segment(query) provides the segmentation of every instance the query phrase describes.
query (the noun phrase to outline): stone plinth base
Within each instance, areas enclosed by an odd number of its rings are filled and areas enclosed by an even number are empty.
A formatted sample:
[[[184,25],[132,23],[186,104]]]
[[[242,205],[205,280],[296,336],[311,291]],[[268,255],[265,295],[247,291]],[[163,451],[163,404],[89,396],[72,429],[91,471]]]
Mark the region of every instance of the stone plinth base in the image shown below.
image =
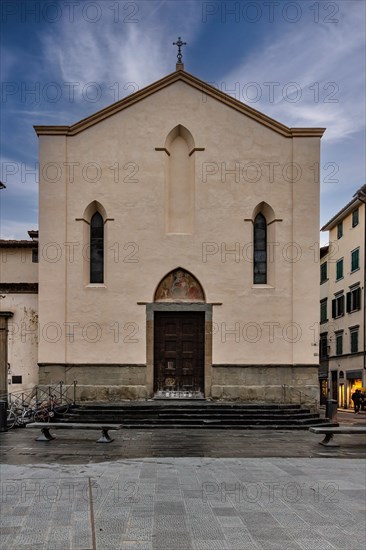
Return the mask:
[[[116,365],[100,364],[96,365],[78,364],[59,365],[39,364],[39,382],[40,386],[56,385],[61,381],[67,386],[71,386],[76,380],[76,401],[115,402],[123,400],[133,400],[146,399],[148,396],[146,385],[146,365],[136,365],[124,364]],[[68,397],[73,400],[74,396],[73,387],[69,387]]]
[[[228,401],[282,403],[306,405],[317,411],[319,403],[318,365],[219,365],[215,364],[210,368],[212,384],[206,390],[205,398]],[[76,401],[115,402],[123,400],[141,400],[153,397],[151,381],[147,384],[147,366],[142,364],[134,365],[129,364],[119,365],[100,364],[96,365],[61,365],[39,364],[39,383],[44,386],[56,385],[62,380],[66,386],[71,385],[76,381]],[[73,387],[69,392],[69,397],[73,399]]]
[[[211,395],[213,399],[276,403],[301,404],[317,409],[319,404],[318,365],[260,365],[256,366],[250,365],[213,365],[213,373]]]

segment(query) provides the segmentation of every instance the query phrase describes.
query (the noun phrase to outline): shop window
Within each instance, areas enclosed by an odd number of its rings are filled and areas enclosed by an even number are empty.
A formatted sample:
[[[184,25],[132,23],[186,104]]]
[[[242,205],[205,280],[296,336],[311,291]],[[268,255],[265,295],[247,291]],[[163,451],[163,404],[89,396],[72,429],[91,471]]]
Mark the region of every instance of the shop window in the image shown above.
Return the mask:
[[[343,353],[343,332],[339,332],[341,333],[336,333],[336,355],[342,355]]]
[[[359,331],[358,327],[356,328],[350,329],[350,349],[351,353],[357,353],[358,351],[358,339]]]
[[[327,298],[326,298],[320,301],[320,323],[324,323],[328,321],[327,310]]]
[[[13,375],[12,378],[12,384],[22,384],[22,376],[18,375]]]
[[[321,284],[328,280],[327,273],[327,262],[325,262],[320,265],[320,284]]]
[[[346,298],[346,307],[347,313],[351,313],[355,311],[357,311],[361,309],[361,287],[357,287],[352,289],[347,293]]]
[[[359,269],[359,247],[351,252],[351,272],[355,271]]]
[[[332,301],[332,317],[335,318],[339,317],[344,315],[344,294],[342,293],[334,298]]]
[[[339,222],[341,223],[338,223],[337,228],[337,239],[341,239],[343,235],[343,222]]]
[[[359,221],[359,210],[357,207],[352,213],[352,227],[356,227],[358,225]]]
[[[336,262],[336,281],[337,281],[343,278],[343,258]]]

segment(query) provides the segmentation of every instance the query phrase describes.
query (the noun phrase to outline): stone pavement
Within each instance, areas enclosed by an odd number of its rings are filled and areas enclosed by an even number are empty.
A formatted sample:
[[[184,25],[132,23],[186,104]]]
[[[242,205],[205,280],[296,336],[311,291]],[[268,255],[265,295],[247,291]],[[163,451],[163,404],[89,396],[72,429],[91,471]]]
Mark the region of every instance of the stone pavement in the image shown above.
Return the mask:
[[[365,550],[365,513],[366,445],[363,436],[337,436],[341,447],[332,449],[317,445],[321,437],[307,432],[220,430],[193,430],[182,432],[171,430],[122,430],[114,433],[115,442],[104,445],[95,442],[100,433],[96,431],[79,432],[58,430],[55,441],[43,443],[34,441],[36,430],[19,429],[0,435],[3,452],[0,492],[2,530],[0,548],[6,550],[44,549],[51,550],[243,550],[261,549],[296,550],[321,550],[326,549]],[[341,413],[346,424],[363,424],[366,416]]]

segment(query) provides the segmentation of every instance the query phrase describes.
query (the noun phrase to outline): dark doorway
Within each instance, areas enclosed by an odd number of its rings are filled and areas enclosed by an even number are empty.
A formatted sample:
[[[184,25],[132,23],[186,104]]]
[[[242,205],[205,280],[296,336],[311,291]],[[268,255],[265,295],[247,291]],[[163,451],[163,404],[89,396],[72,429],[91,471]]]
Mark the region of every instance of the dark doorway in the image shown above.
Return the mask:
[[[169,392],[169,397],[191,397],[204,392],[204,328],[205,316],[204,312],[155,312],[154,319],[154,392]]]
[[[338,371],[331,371],[331,378],[332,390],[332,394],[331,398],[337,401],[338,404],[338,381],[337,379]]]

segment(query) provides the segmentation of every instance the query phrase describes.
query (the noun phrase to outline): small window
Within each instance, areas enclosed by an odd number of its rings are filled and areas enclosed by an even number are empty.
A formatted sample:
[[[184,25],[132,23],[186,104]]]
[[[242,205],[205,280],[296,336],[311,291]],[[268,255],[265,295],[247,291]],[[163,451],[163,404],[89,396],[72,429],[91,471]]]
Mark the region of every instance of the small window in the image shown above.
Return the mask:
[[[351,272],[355,271],[359,269],[359,247],[351,252]]]
[[[336,281],[337,281],[343,278],[343,258],[336,262]]]
[[[38,249],[32,249],[32,263],[38,263]]]
[[[339,371],[339,378],[344,378],[344,371],[340,370],[342,371]]]
[[[344,315],[344,294],[343,294],[336,296],[332,301],[332,317],[335,318],[339,317]]]
[[[339,222],[341,223],[338,223],[337,228],[337,239],[341,239],[343,235],[343,222]]]
[[[253,284],[267,284],[267,225],[266,220],[263,214],[259,213],[256,217],[254,223],[254,263]]]
[[[351,313],[355,311],[357,311],[361,309],[361,289],[359,286],[355,288],[353,288],[348,292],[346,296],[347,302],[346,307],[347,313]]]
[[[12,378],[12,384],[21,384],[22,382],[22,376],[18,375],[13,375]]]
[[[327,298],[324,299],[320,301],[320,323],[324,323],[328,321],[327,310]]]
[[[359,210],[358,208],[352,212],[352,227],[356,227],[358,225],[359,221]]]
[[[320,266],[320,282],[321,284],[328,280],[327,273],[327,262],[323,262]]]
[[[91,218],[90,231],[90,283],[104,283],[104,224],[103,219],[100,213],[96,212]]]
[[[343,333],[340,333],[336,334],[336,355],[342,355],[343,351]]]
[[[350,330],[350,349],[351,353],[357,353],[358,351],[358,328]]]

